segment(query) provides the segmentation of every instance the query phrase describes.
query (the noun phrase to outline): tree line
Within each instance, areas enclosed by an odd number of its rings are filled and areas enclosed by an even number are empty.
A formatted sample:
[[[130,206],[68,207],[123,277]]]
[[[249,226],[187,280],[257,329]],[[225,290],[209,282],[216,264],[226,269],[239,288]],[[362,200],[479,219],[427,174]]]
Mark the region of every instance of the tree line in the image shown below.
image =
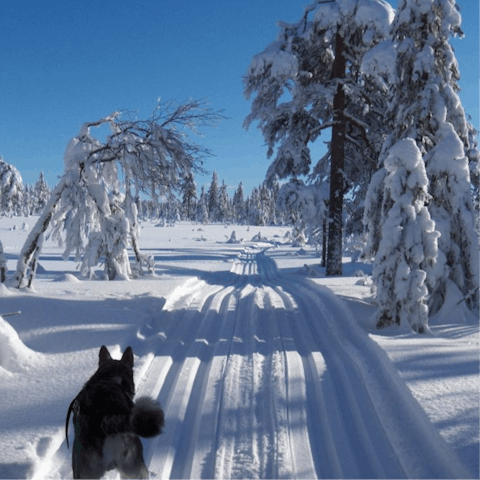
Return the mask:
[[[155,200],[136,195],[135,202],[139,218],[161,221],[167,223],[174,223],[178,221],[189,221],[201,223],[229,223],[251,225],[279,225],[290,224],[290,217],[277,207],[277,196],[280,186],[277,181],[273,188],[268,188],[263,184],[252,189],[250,195],[245,195],[242,181],[240,182],[232,197],[228,194],[227,186],[223,180],[220,185],[217,172],[213,170],[212,179],[206,191],[204,185],[199,192],[193,175],[189,175],[179,188],[177,192],[173,190]],[[44,172],[40,172],[38,181],[32,185],[24,184],[20,172],[12,165],[6,162],[0,156],[0,216],[22,216],[39,215],[45,207],[52,191],[45,180]]]
[[[242,181],[239,184],[231,197],[228,192],[228,187],[223,180],[220,185],[217,172],[213,171],[211,181],[207,189],[203,184],[198,195],[198,190],[193,178],[188,181],[181,195],[181,207],[178,200],[174,199],[178,206],[175,212],[182,212],[183,216],[177,213],[177,218],[204,223],[227,223],[257,225],[275,225],[289,223],[282,211],[277,206],[277,195],[280,188],[278,182],[273,188],[269,188],[264,184],[253,188],[250,195],[245,195]]]

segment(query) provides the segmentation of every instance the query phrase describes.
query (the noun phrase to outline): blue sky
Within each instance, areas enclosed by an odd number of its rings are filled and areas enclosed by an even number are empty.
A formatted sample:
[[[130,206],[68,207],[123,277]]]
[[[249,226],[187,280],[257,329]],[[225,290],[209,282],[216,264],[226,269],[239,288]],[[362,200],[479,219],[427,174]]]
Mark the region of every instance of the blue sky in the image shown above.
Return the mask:
[[[26,183],[34,183],[43,169],[52,188],[63,171],[63,156],[68,140],[77,134],[82,123],[96,120],[120,109],[129,110],[140,109],[140,117],[148,117],[158,98],[181,100],[207,97],[213,109],[222,109],[230,119],[222,121],[216,129],[207,129],[201,142],[217,154],[205,166],[210,170],[216,169],[220,178],[234,189],[242,180],[247,192],[262,182],[268,165],[263,139],[253,125],[248,132],[241,127],[251,105],[243,96],[242,79],[254,54],[261,52],[277,35],[277,20],[294,21],[300,19],[307,0],[99,0],[4,0],[0,17],[0,30],[2,37],[0,48],[0,155],[18,168]],[[462,102],[475,127],[479,130],[479,5],[477,0],[458,0],[462,13],[465,39],[453,42],[462,77]],[[197,178],[198,186],[209,183],[211,176]]]

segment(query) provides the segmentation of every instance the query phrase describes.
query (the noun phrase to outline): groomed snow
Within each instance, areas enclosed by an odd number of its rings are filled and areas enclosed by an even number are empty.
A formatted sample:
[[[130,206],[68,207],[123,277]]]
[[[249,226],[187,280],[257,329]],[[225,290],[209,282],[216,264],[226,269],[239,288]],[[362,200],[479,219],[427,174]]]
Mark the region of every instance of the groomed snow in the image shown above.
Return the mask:
[[[287,228],[181,224],[171,227],[157,227],[152,223],[143,223],[140,247],[155,258],[156,274],[129,281],[80,280],[76,262],[62,260],[61,249],[46,238],[34,290],[14,290],[0,285],[0,424],[0,478],[71,478],[70,455],[65,443],[64,424],[68,404],[97,367],[99,347],[104,343],[117,358],[128,344],[134,348],[137,392],[158,397],[167,414],[165,434],[144,443],[146,459],[152,478],[308,478],[479,478],[479,321],[454,297],[430,323],[432,335],[414,335],[403,327],[375,330],[369,287],[371,266],[345,260],[343,278],[326,278],[313,249],[307,246],[300,249],[284,244]],[[32,228],[37,218],[0,218],[0,235],[11,276],[28,231],[20,229],[25,221]],[[238,243],[228,243],[234,230]]]

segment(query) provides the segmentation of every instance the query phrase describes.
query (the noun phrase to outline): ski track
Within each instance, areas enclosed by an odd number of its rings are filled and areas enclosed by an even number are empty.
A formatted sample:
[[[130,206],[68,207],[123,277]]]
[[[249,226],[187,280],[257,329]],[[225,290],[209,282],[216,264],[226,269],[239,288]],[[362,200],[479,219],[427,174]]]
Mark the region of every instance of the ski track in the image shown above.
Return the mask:
[[[159,400],[165,412],[166,424],[163,434],[145,442],[145,459],[153,478],[443,478],[470,477],[445,444],[390,364],[385,353],[358,328],[349,311],[329,290],[300,279],[293,281],[279,273],[274,262],[261,250],[246,249],[238,258],[229,274],[222,274],[209,280],[191,279],[175,291],[158,316],[140,329],[133,343],[134,352],[145,360],[136,375],[138,395],[149,395]],[[36,468],[33,478],[70,476],[70,451],[58,440],[48,459]]]

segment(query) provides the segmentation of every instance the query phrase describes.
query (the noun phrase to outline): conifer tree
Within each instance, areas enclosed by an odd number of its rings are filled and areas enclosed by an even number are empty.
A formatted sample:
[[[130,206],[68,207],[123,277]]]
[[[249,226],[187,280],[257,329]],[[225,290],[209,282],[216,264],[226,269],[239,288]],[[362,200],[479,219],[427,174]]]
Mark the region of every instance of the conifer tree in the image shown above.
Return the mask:
[[[373,272],[377,306],[377,326],[382,327],[394,324],[408,323],[416,332],[423,333],[428,330],[427,283],[427,272],[434,268],[438,252],[437,241],[440,234],[435,230],[435,226],[425,205],[430,199],[428,192],[428,181],[421,153],[413,139],[403,139],[390,148],[388,156],[385,160],[386,179],[385,186],[391,201],[385,215],[379,248]]]
[[[295,179],[303,175],[311,174],[317,186],[326,181],[330,186],[327,275],[342,275],[343,197],[350,187],[349,182],[354,169],[362,175],[355,180],[368,184],[370,175],[376,165],[378,129],[374,127],[381,127],[375,89],[367,86],[360,70],[362,56],[388,34],[393,11],[386,3],[379,0],[344,0],[328,1],[316,0],[306,7],[302,19],[296,24],[281,23],[277,40],[254,58],[245,78],[245,92],[248,99],[256,92],[256,96],[252,101],[251,112],[244,122],[247,127],[256,119],[268,146],[268,157],[272,156],[277,146],[276,156],[267,172],[267,181],[274,177]],[[331,129],[332,134],[328,152],[312,169],[309,144],[315,142],[325,129]]]
[[[478,150],[472,140],[471,127],[468,123],[458,95],[459,69],[454,53],[449,43],[449,37],[462,34],[460,27],[461,18],[455,0],[400,0],[392,28],[393,43],[397,53],[394,70],[390,76],[396,81],[392,87],[393,94],[386,120],[393,132],[385,140],[380,161],[381,169],[376,173],[369,190],[365,213],[365,221],[369,230],[368,254],[376,257],[376,262],[381,262],[383,257],[378,252],[384,223],[394,201],[386,184],[387,172],[383,163],[390,153],[390,148],[402,139],[413,139],[421,153],[429,182],[429,195],[428,210],[437,230],[442,234],[438,240],[438,252],[435,269],[427,269],[427,283],[430,289],[429,305],[431,315],[439,310],[445,298],[449,282],[453,282],[464,296],[470,308],[478,307],[478,283],[479,277],[478,238],[475,232],[475,218],[472,195],[472,170],[478,170]]]
[[[197,192],[196,194],[197,187],[194,178],[193,174],[190,173],[186,178],[184,182],[182,187],[183,195],[183,209],[186,220],[192,220],[194,215],[195,204],[197,197]]]
[[[21,206],[19,212],[20,215],[29,216],[32,214],[35,204],[35,197],[34,188],[27,184],[23,186],[22,197],[22,201]]]
[[[231,202],[229,198],[227,190],[227,186],[224,180],[222,180],[222,184],[219,190],[219,201],[218,205],[219,217],[219,221],[226,222],[231,221]]]
[[[38,214],[44,209],[46,205],[51,192],[45,179],[43,171],[41,171],[38,179],[34,187],[34,202],[33,209],[32,213]]]
[[[209,219],[212,221],[219,221],[219,193],[218,176],[216,171],[214,170],[212,174],[212,178],[210,186],[208,192],[208,207]]]
[[[0,213],[6,215],[23,215],[23,210],[24,190],[23,181],[19,171],[12,165],[4,161],[2,157],[0,157]]]
[[[199,200],[197,204],[197,221],[201,223],[206,224],[209,222],[209,217],[208,204],[207,195],[205,192],[205,188],[202,184],[200,196]]]
[[[239,223],[245,223],[245,203],[243,187],[243,183],[240,182],[234,194],[232,203],[233,217],[234,222]]]

